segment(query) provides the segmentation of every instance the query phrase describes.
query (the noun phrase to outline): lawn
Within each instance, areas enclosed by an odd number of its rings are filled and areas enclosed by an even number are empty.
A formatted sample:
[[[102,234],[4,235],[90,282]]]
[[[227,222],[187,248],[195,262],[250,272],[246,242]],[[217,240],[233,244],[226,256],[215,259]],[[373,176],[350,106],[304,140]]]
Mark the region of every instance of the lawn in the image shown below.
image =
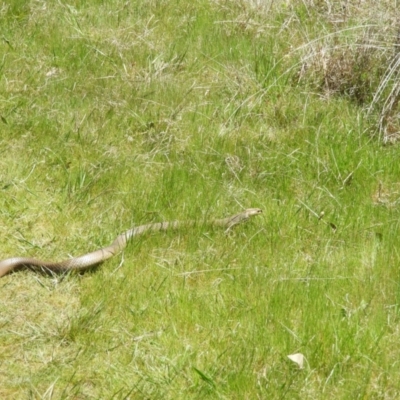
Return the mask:
[[[291,0],[282,1],[232,0],[61,1],[15,0],[0,5],[0,260],[19,255],[58,261],[93,251],[111,243],[117,235],[136,225],[173,220],[195,220],[195,225],[175,231],[155,232],[135,237],[122,253],[84,274],[46,275],[26,269],[0,278],[0,398],[16,399],[398,399],[400,395],[400,255],[398,247],[400,183],[398,103],[400,64],[396,2]],[[250,207],[262,208],[263,214],[226,231],[205,222],[232,215]],[[301,366],[287,356],[300,353],[305,359]]]

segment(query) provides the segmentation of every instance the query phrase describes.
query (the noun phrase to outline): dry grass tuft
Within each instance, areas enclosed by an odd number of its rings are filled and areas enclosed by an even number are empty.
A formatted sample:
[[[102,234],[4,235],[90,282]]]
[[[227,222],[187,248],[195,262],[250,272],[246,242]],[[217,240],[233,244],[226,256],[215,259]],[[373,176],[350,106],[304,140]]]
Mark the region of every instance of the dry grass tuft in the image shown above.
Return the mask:
[[[296,77],[296,83],[306,83],[327,97],[335,96],[348,98],[368,111],[369,116],[374,115],[373,130],[378,132],[384,143],[394,143],[400,138],[400,128],[398,112],[398,104],[400,93],[399,77],[400,69],[399,46],[400,28],[397,16],[397,10],[391,2],[369,2],[349,1],[345,3],[325,1],[310,1],[305,3],[310,14],[314,14],[323,28],[323,35],[316,32],[317,38],[311,41],[307,35],[307,43],[301,47],[302,54],[299,71]]]
[[[312,82],[325,96],[344,96],[351,99],[360,105],[367,105],[372,99],[372,95],[374,87],[376,88],[379,82],[379,78],[383,72],[382,67],[385,63],[382,54],[376,47],[361,41],[360,43],[337,45],[318,45],[311,49],[309,54],[305,55],[305,61],[302,62],[301,70],[299,74],[299,82],[310,77],[308,83]]]

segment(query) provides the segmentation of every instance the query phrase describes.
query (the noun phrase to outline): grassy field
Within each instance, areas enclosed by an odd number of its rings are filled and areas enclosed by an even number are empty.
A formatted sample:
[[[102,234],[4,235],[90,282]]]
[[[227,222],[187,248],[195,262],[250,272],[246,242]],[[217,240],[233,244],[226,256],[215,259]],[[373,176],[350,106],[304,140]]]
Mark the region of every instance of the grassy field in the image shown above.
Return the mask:
[[[0,6],[0,188],[0,258],[31,256],[60,261],[110,244],[118,234],[138,224],[179,219],[200,221],[192,228],[137,237],[120,256],[83,275],[47,276],[25,270],[0,279],[0,398],[11,399],[394,399],[400,398],[400,290],[399,213],[400,183],[398,101],[400,91],[396,1],[308,1],[202,0],[92,1],[11,1]],[[203,225],[203,220],[226,217],[248,207],[262,207],[263,214],[229,232]],[[305,355],[303,369],[286,356],[296,353]]]

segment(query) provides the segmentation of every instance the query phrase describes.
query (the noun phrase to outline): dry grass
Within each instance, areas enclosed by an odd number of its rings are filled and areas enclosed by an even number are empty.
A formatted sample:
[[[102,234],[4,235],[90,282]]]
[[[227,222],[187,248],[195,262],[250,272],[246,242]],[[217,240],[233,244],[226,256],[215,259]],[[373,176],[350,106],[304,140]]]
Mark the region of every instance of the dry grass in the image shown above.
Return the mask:
[[[343,96],[354,101],[359,105],[365,107],[369,114],[375,116],[376,125],[372,129],[377,130],[385,143],[394,143],[398,137],[398,109],[397,105],[399,96],[398,79],[398,52],[399,28],[396,9],[392,2],[382,2],[378,4],[366,1],[350,1],[343,4],[336,2],[312,2],[305,3],[308,12],[316,18],[323,18],[325,22],[329,22],[330,26],[320,24],[318,28],[322,27],[322,32],[310,32],[307,36],[307,43],[300,47],[302,53],[301,66],[295,82],[306,81],[326,96]],[[317,34],[316,38],[309,36]]]

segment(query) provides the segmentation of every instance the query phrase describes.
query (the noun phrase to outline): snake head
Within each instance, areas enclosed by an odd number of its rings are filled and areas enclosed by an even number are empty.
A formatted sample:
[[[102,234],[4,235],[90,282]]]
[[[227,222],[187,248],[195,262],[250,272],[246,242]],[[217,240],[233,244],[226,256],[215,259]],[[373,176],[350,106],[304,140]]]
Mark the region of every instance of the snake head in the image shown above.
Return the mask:
[[[257,215],[262,213],[262,210],[258,208],[249,208],[251,209],[247,209],[243,212],[245,213],[247,218],[249,218],[249,217]]]
[[[245,210],[238,214],[228,218],[225,220],[223,220],[225,225],[227,226],[227,228],[225,232],[227,232],[234,226],[241,223],[246,221],[251,217],[262,213],[262,210],[258,208],[251,208]]]

